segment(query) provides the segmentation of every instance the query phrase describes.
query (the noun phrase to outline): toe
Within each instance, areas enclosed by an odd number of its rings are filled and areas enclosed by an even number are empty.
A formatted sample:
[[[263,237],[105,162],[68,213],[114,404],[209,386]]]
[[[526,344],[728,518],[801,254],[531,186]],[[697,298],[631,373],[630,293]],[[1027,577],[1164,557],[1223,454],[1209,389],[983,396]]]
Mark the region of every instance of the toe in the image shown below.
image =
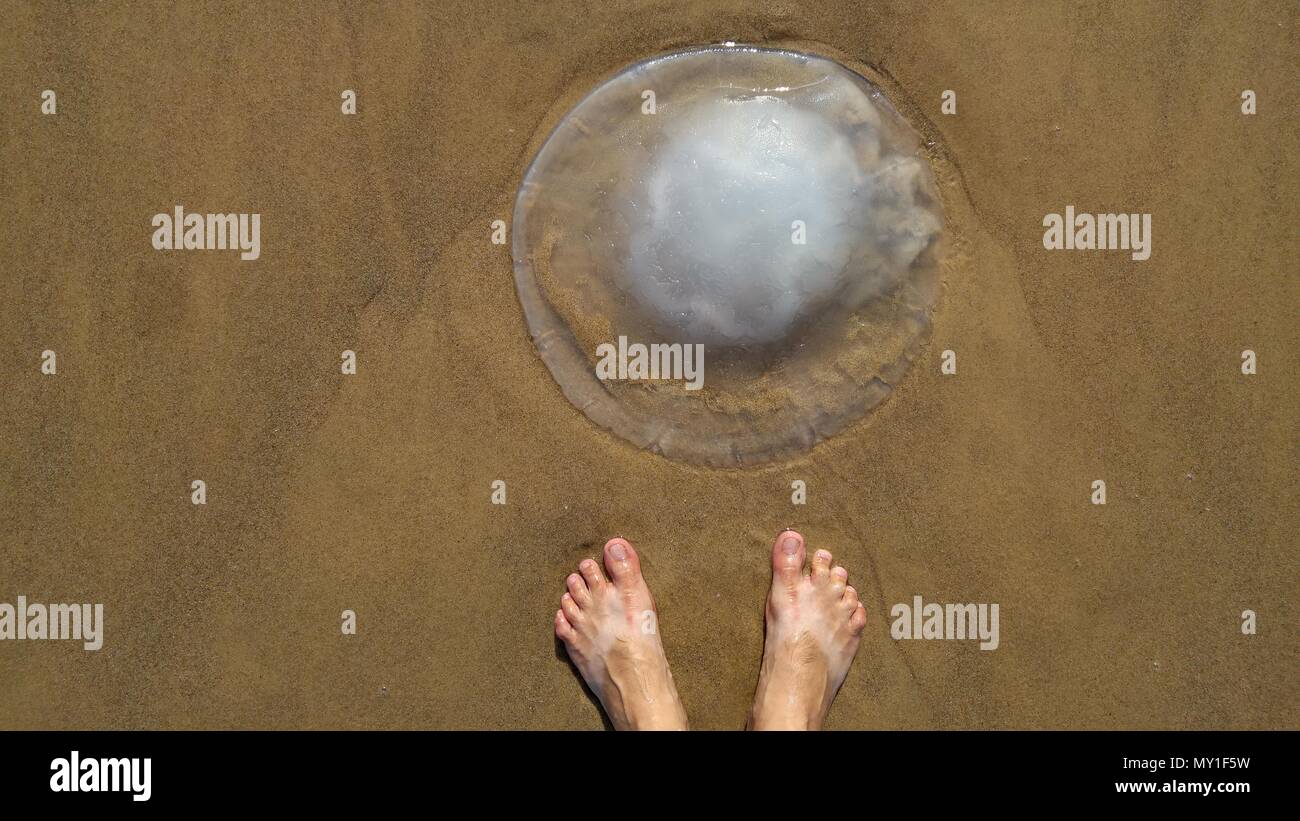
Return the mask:
[[[867,615],[864,607],[859,603],[851,616],[849,624],[851,629],[855,635],[860,634],[867,622]]]
[[[574,633],[573,629],[564,614],[563,610],[557,610],[555,617],[555,633],[561,640],[568,641],[573,637]]]
[[[830,570],[831,586],[831,590],[837,594],[842,595],[847,585],[848,572],[843,566],[835,566]]]
[[[578,625],[583,619],[580,609],[570,594],[566,592],[561,599],[561,604],[562,612],[571,625]]]
[[[855,588],[851,586],[846,586],[841,602],[842,606],[847,610],[851,612],[859,606],[859,600],[857,592]]]
[[[607,583],[599,563],[592,559],[584,559],[579,566],[579,571],[589,591],[594,595],[599,595]]]
[[[616,538],[610,540],[605,546],[604,551],[606,568],[616,584],[623,585],[637,581],[641,574],[639,558],[629,542],[621,538]]]
[[[797,532],[790,529],[779,534],[774,543],[772,551],[772,561],[774,576],[786,583],[792,585],[799,580],[802,570],[806,554],[803,536]]]
[[[586,584],[582,577],[575,573],[569,575],[566,579],[566,585],[569,593],[580,608],[588,607],[591,603],[591,596]]]
[[[814,582],[818,584],[826,584],[831,578],[831,571],[832,555],[829,551],[823,550],[817,550],[814,554],[811,564],[811,575]]]

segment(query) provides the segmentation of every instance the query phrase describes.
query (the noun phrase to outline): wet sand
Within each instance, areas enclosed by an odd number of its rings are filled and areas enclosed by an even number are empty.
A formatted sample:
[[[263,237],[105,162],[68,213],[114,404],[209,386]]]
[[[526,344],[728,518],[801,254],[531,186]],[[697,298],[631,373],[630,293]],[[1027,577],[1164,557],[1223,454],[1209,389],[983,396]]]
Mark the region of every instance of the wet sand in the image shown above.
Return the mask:
[[[640,547],[679,691],[696,727],[742,726],[761,653],[768,545],[788,525],[845,563],[870,610],[862,651],[828,719],[832,728],[1300,728],[1296,641],[1297,281],[1296,9],[1280,2],[1207,7],[1159,4],[549,3],[526,7],[450,2],[424,7],[264,9],[259,3],[180,13],[164,5],[13,6],[0,40],[5,272],[0,303],[0,601],[103,602],[107,621],[104,649],[86,653],[77,642],[0,642],[0,728],[601,728],[602,720],[550,632],[565,573],[616,534]],[[957,173],[946,184],[966,261],[947,278],[929,347],[884,407],[802,457],[751,471],[710,470],[671,462],[601,432],[566,401],[527,339],[507,247],[489,243],[490,221],[509,218],[515,188],[549,116],[619,67],[667,48],[721,41],[815,44],[878,70],[898,104],[926,117]],[[262,256],[152,250],[150,218],[178,204],[193,210],[262,213]],[[1152,213],[1153,256],[1043,250],[1042,216],[1071,204],[1082,210]],[[888,609],[920,593],[927,601],[1000,603],[1002,645],[890,639]],[[339,375],[341,350],[358,351],[358,375]],[[341,116],[339,92],[356,89],[359,114]],[[958,375],[939,375],[941,350],[958,352]],[[58,91],[58,115],[40,116],[43,88]],[[958,115],[938,113],[942,90],[958,91]],[[58,352],[58,376],[39,373],[42,350]],[[1259,374],[1240,375],[1244,348],[1259,353]],[[357,612],[358,635],[339,635],[342,610]],[[1259,114],[1240,114],[1243,88],[1257,91]],[[208,482],[208,504],[189,503],[193,478]],[[1093,479],[1107,481],[1108,504],[1088,503]],[[1240,612],[1257,611],[1258,635],[1241,635]],[[808,483],[807,506],[789,504],[794,479]],[[495,479],[507,482],[508,505],[489,504]]]

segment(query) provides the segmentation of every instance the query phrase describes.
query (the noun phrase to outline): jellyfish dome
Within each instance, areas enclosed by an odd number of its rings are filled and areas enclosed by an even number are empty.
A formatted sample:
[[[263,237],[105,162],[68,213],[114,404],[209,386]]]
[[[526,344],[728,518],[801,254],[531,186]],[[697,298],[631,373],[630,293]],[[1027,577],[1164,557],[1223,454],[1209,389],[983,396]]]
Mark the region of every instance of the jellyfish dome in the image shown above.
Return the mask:
[[[847,427],[886,399],[928,337],[931,311],[938,294],[944,221],[933,173],[919,135],[871,82],[833,60],[808,53],[746,46],[711,46],[665,54],[630,66],[594,89],[563,117],[539,149],[520,184],[512,222],[515,282],[535,346],[567,398],[591,420],[627,441],[677,460],[724,467],[744,467],[794,455]]]

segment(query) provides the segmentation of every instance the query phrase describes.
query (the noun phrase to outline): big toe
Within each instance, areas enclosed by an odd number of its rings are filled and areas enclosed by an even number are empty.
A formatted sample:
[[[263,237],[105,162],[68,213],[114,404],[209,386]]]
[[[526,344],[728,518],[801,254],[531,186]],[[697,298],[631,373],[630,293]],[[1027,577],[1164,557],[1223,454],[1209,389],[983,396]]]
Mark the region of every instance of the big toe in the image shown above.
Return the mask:
[[[604,548],[605,566],[611,577],[616,584],[623,586],[636,583],[641,580],[641,570],[637,553],[627,540],[620,538],[615,538],[607,542]]]
[[[772,553],[772,562],[774,577],[791,584],[799,580],[805,560],[806,551],[803,537],[797,532],[790,529],[779,534],[774,543]]]

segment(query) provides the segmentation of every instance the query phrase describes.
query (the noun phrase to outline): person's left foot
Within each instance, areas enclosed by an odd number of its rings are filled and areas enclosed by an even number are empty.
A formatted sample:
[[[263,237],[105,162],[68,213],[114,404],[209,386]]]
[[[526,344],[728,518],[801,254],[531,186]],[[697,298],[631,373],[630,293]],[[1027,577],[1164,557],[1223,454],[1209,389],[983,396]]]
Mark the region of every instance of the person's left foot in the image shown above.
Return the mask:
[[[555,617],[555,631],[589,687],[595,692],[616,729],[687,729],[687,718],[675,688],[658,632],[658,619],[653,599],[642,575],[637,554],[628,541],[616,538],[604,545],[604,562],[611,578],[607,579],[594,559],[580,562],[579,572],[566,577],[567,588]]]

